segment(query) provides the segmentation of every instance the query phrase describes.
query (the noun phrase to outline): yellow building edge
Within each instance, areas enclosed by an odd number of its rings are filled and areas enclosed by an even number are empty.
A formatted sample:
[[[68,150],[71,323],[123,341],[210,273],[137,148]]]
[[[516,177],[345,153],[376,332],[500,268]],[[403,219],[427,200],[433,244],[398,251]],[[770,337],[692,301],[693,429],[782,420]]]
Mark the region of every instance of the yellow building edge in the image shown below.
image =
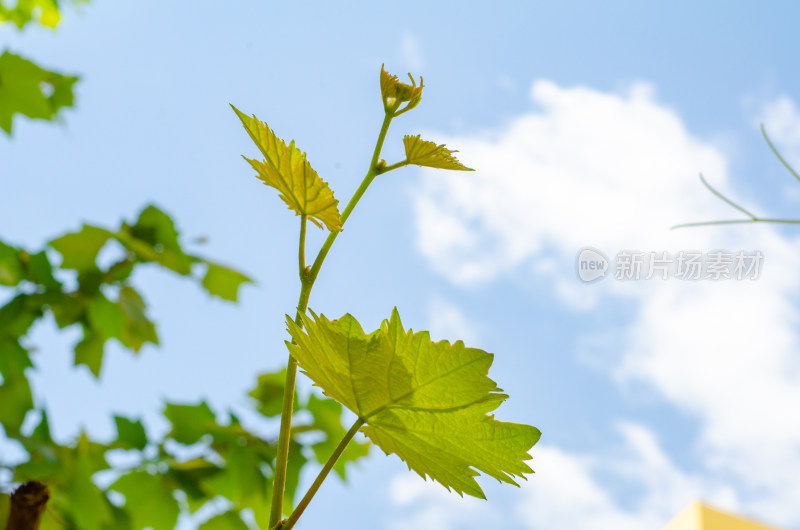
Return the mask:
[[[694,502],[680,513],[665,526],[663,530],[781,530],[781,529],[748,519],[723,512],[699,502]]]

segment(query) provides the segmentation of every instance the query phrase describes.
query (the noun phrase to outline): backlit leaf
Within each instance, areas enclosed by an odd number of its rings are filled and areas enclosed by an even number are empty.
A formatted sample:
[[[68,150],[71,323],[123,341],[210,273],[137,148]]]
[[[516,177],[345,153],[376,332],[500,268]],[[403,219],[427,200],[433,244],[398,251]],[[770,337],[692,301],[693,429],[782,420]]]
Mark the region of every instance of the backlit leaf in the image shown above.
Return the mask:
[[[405,332],[395,308],[389,321],[384,321],[379,330],[367,335],[350,314],[331,322],[323,316],[304,317],[305,331],[287,317],[289,330],[296,344],[287,343],[292,354],[312,380],[329,396],[342,403],[366,422],[363,432],[388,454],[395,453],[421,476],[428,476],[457,492],[483,498],[483,493],[474,478],[481,471],[503,482],[515,484],[513,477],[533,472],[525,462],[530,458],[528,452],[540,437],[539,431],[531,426],[497,421],[490,413],[506,398],[487,375],[493,356],[481,350],[465,347],[463,343],[432,342],[427,332]]]
[[[470,171],[474,171],[460,163],[452,154],[458,151],[452,151],[446,148],[444,144],[438,145],[430,141],[422,140],[419,135],[415,136],[406,135],[403,140],[407,159],[410,164],[421,166],[444,169]]]
[[[338,203],[328,185],[309,164],[305,153],[296,147],[293,140],[288,146],[264,123],[258,120],[255,116],[249,117],[231,105],[251,138],[265,157],[263,161],[245,158],[257,172],[259,177],[266,185],[276,188],[284,202],[298,215],[305,214],[320,228],[323,224],[331,231],[341,231]]]

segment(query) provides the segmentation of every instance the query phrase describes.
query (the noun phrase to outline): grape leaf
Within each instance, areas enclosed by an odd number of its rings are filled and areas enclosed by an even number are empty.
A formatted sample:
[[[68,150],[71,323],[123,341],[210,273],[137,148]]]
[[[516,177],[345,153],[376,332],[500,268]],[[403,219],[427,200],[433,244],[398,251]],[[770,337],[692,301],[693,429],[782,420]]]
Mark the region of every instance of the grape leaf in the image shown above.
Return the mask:
[[[104,347],[107,337],[97,333],[88,328],[84,328],[84,338],[74,347],[75,353],[74,364],[77,366],[81,364],[85,364],[96,378],[99,377],[102,365],[102,361],[104,352]]]
[[[0,403],[2,403],[2,407],[0,407],[0,423],[4,428],[7,435],[13,436],[17,434],[21,426],[28,411],[33,408],[33,403],[31,391],[28,381],[23,377],[19,377],[12,379],[4,380],[2,385],[0,385]]]
[[[178,503],[174,497],[172,489],[162,475],[153,475],[144,471],[137,471],[123,476],[110,487],[125,496],[125,507],[132,519],[132,526],[137,529],[150,528],[154,530],[170,530],[174,528],[178,518],[180,510]]]
[[[427,332],[404,331],[396,308],[388,321],[384,321],[379,329],[367,335],[351,314],[332,322],[323,316],[303,317],[304,330],[287,316],[287,325],[295,344],[287,342],[290,351],[310,378],[329,396],[345,405],[366,423],[363,432],[387,454],[395,453],[422,477],[428,476],[459,493],[486,498],[474,478],[480,470],[500,481],[515,484],[513,477],[533,472],[524,461],[530,459],[528,452],[541,436],[535,427],[498,421],[490,414],[506,398],[487,375],[493,356],[481,350],[467,347],[461,342],[432,342]]]
[[[140,350],[143,344],[147,342],[158,344],[159,340],[154,323],[147,318],[144,301],[134,288],[127,286],[121,289],[119,295],[119,306],[122,310],[125,320],[124,327],[122,331],[122,343],[136,352]]]
[[[265,416],[270,417],[280,415],[282,411],[283,399],[285,385],[286,369],[271,373],[266,373],[259,375],[257,385],[249,392],[249,396],[255,399],[258,411]],[[298,395],[295,391],[295,401],[298,401]]]
[[[66,234],[50,242],[49,245],[61,254],[63,259],[61,268],[72,269],[83,271],[94,267],[97,255],[102,248],[114,234],[104,229],[84,224],[80,231]]]
[[[61,108],[74,105],[72,87],[79,78],[48,71],[17,55],[5,51],[0,57],[0,126],[7,134],[11,134],[14,115],[19,113],[34,119],[52,120]]]
[[[265,157],[264,161],[255,160],[244,157],[258,173],[257,177],[267,185],[278,189],[282,200],[299,215],[304,214],[322,229],[323,223],[332,232],[341,230],[340,215],[337,207],[338,203],[328,185],[311,166],[307,160],[306,154],[296,147],[293,140],[288,146],[264,123],[258,120],[255,116],[249,117],[231,105],[251,138]]]
[[[5,7],[4,2],[0,2],[0,22],[9,22],[13,23],[20,29],[30,22],[35,21],[44,26],[50,28],[55,28],[61,19],[57,0],[16,0],[14,7]]]
[[[19,250],[0,241],[0,285],[13,286],[17,285],[23,277],[23,272],[19,257]]]
[[[410,164],[421,166],[444,169],[470,171],[475,171],[463,165],[453,156],[454,151],[445,148],[444,144],[438,145],[431,141],[421,140],[420,135],[414,136],[406,135],[403,140],[407,159]]]
[[[336,448],[339,442],[345,435],[346,431],[342,424],[342,405],[334,400],[321,398],[311,394],[306,405],[314,420],[313,426],[317,428],[325,434],[325,439],[315,443],[312,448],[319,464],[325,464]],[[346,464],[357,460],[368,455],[370,445],[353,439],[347,446],[334,465],[334,470],[344,481],[346,478]]]
[[[117,444],[126,449],[131,448],[139,450],[143,450],[146,446],[148,442],[147,435],[143,425],[140,420],[134,421],[119,415],[113,417],[114,418],[118,433]]]
[[[380,84],[381,94],[385,110],[388,112],[394,110],[394,115],[396,116],[412,109],[418,105],[421,100],[421,95],[424,87],[422,77],[420,77],[420,86],[417,87],[416,82],[410,74],[409,75],[412,84],[401,83],[397,76],[388,73],[382,64],[380,76]],[[397,112],[397,105],[404,102],[409,102],[402,111]]]
[[[165,408],[164,415],[172,424],[172,430],[169,435],[176,441],[182,444],[190,445],[200,441],[201,438],[208,433],[208,428],[216,424],[215,416],[208,405],[204,401],[196,405],[181,405],[168,403]]]
[[[237,301],[237,297],[239,288],[243,283],[252,283],[251,279],[235,270],[209,262],[207,271],[202,282],[202,284],[209,293],[220,297],[229,301]]]
[[[213,517],[201,525],[200,525],[199,530],[248,530],[248,526],[244,523],[235,511],[229,511]]]

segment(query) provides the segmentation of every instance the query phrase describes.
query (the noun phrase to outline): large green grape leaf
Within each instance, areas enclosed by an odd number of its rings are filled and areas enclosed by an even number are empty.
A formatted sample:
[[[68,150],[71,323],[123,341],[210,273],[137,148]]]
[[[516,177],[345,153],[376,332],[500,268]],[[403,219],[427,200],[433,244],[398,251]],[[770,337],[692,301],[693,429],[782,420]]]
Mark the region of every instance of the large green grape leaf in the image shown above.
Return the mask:
[[[250,136],[266,159],[262,161],[245,158],[257,172],[259,177],[266,185],[276,188],[284,202],[299,215],[304,214],[321,228],[323,224],[331,231],[341,231],[340,214],[337,207],[338,203],[328,185],[309,164],[305,153],[296,147],[293,140],[287,147],[284,141],[277,137],[267,124],[260,121],[254,116],[247,116],[231,105]]]
[[[72,87],[79,78],[48,71],[17,55],[5,51],[0,57],[0,128],[10,135],[12,131],[13,116],[19,113],[34,119],[52,120],[62,107],[69,107],[73,105],[73,96]]]
[[[344,404],[367,424],[362,431],[387,454],[395,453],[422,477],[428,476],[459,493],[484,498],[484,494],[474,478],[481,471],[503,482],[515,484],[513,477],[533,472],[525,462],[530,458],[529,451],[541,436],[539,430],[531,426],[497,421],[490,413],[506,398],[487,375],[494,356],[481,350],[467,347],[461,342],[432,342],[427,332],[404,331],[396,308],[388,321],[384,321],[379,329],[367,335],[351,314],[332,322],[323,316],[303,317],[304,330],[287,317],[288,328],[295,342],[286,344],[307,375],[329,396]]]
[[[415,136],[406,135],[403,140],[405,148],[407,161],[411,164],[428,167],[454,170],[473,171],[473,169],[467,167],[460,163],[452,154],[458,151],[449,150],[443,145],[438,145],[430,141],[422,140],[419,135]]]

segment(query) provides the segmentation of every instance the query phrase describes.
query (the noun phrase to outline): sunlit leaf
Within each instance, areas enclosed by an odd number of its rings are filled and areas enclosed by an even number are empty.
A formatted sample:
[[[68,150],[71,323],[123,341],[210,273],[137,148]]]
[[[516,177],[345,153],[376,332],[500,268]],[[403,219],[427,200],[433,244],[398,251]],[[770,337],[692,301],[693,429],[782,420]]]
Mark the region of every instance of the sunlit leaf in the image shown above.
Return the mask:
[[[341,230],[338,202],[327,184],[310,165],[305,154],[295,146],[294,140],[287,146],[284,141],[277,137],[269,127],[254,116],[247,116],[231,105],[251,138],[265,157],[263,161],[245,158],[257,172],[259,177],[266,185],[276,188],[284,201],[297,215],[306,214],[308,218],[320,227],[324,224],[331,232]]]
[[[61,108],[73,106],[72,88],[78,78],[45,70],[32,62],[6,51],[0,57],[0,126],[7,134],[11,134],[14,114],[21,114],[34,119],[52,120]]]
[[[29,22],[37,22],[46,27],[55,28],[61,19],[57,0],[18,0],[9,3],[14,7],[6,7],[6,2],[0,2],[0,22],[11,22],[21,29]]]
[[[424,87],[422,77],[420,77],[420,85],[416,86],[416,82],[410,74],[411,85],[399,81],[398,77],[388,73],[382,64],[380,79],[380,87],[385,109],[389,110],[401,103],[408,102],[408,104],[402,112],[409,110],[417,106],[421,99],[421,95]]]
[[[452,151],[446,148],[444,144],[438,145],[430,141],[422,140],[419,135],[415,136],[406,135],[403,140],[407,159],[410,164],[421,166],[444,169],[456,170],[473,171],[473,169],[467,167],[460,163],[452,154],[458,151]]]
[[[287,344],[291,352],[311,379],[329,396],[342,403],[366,422],[363,432],[388,454],[395,453],[423,477],[427,475],[457,492],[483,498],[483,493],[474,478],[480,470],[502,482],[516,484],[513,479],[532,472],[525,461],[530,459],[528,452],[539,439],[540,432],[532,426],[497,421],[490,413],[506,398],[487,375],[493,356],[481,350],[465,347],[463,343],[432,342],[427,332],[414,333],[403,329],[398,313],[394,310],[389,321],[384,321],[378,330],[368,335],[351,315],[331,322],[323,316],[303,317],[305,331],[287,317],[287,325],[296,344]]]

